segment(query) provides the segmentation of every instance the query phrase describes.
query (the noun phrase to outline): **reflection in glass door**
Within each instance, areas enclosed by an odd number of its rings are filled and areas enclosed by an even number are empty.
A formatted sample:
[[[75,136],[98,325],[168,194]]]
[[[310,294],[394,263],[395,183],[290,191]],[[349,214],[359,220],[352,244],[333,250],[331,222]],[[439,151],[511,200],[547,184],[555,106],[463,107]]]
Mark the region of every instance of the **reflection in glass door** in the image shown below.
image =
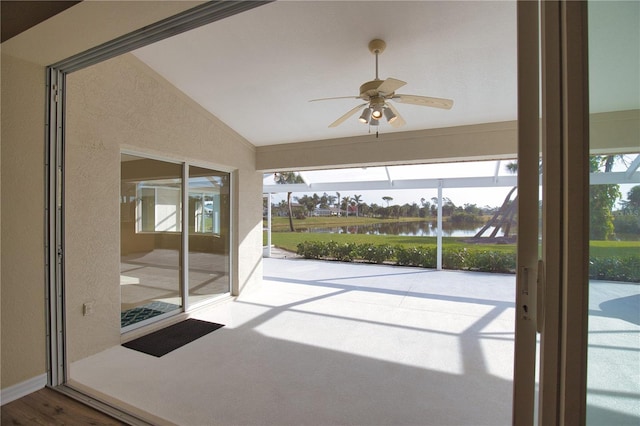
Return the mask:
[[[120,274],[121,296],[121,329],[126,330],[135,325],[143,324],[152,318],[163,317],[182,308],[181,287],[182,224],[181,219],[182,177],[182,165],[123,154],[121,158],[121,253]]]
[[[189,307],[216,296],[229,292],[230,212],[230,181],[229,174],[199,167],[189,166],[189,211],[188,227],[189,231],[188,244],[188,263],[189,267],[188,278],[188,303]]]

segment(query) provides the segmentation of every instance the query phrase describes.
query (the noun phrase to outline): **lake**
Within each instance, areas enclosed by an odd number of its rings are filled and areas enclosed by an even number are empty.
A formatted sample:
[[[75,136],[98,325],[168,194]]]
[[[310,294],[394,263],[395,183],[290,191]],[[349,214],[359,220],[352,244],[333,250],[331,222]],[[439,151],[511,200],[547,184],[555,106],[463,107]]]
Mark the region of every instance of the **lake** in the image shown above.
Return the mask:
[[[423,222],[405,222],[383,223],[334,227],[305,227],[297,226],[296,232],[323,233],[338,233],[359,234],[382,235],[421,236],[437,236],[437,225],[435,221],[427,221]],[[467,226],[461,225],[454,225],[445,222],[443,225],[443,236],[450,237],[472,237],[481,229],[483,225],[478,226],[476,225]],[[492,230],[491,229],[484,233],[487,237]],[[500,231],[499,235],[503,235]]]

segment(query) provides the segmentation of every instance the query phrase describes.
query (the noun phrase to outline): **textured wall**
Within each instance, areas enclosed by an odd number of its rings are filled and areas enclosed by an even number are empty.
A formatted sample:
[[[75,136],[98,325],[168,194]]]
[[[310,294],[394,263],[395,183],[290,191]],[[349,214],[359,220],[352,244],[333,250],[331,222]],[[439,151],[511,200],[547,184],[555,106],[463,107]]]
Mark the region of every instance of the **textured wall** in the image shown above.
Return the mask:
[[[69,362],[75,361],[120,343],[119,317],[120,311],[119,258],[120,243],[119,206],[120,176],[120,151],[124,149],[171,159],[193,161],[205,166],[232,171],[236,181],[233,237],[236,243],[232,252],[235,259],[233,290],[236,294],[247,286],[258,283],[262,277],[262,175],[255,171],[255,148],[225,125],[182,94],[130,54],[125,55],[67,76],[66,190],[66,265],[68,346]],[[95,315],[82,316],[82,303],[95,300]]]
[[[1,203],[2,226],[1,231],[2,252],[1,263],[1,327],[2,345],[1,386],[5,388],[42,374],[46,372],[44,257],[44,126],[45,80],[44,68],[3,54],[1,60],[1,156],[2,160],[1,177],[2,184]]]

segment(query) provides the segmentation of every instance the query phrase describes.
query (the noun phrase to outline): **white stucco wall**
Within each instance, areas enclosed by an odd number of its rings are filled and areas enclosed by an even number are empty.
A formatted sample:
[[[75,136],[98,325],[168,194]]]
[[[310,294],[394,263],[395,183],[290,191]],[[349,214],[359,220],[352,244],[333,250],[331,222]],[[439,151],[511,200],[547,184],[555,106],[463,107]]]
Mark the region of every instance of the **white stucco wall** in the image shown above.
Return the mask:
[[[163,158],[194,162],[232,172],[235,182],[232,235],[236,243],[232,248],[233,293],[237,294],[245,288],[259,283],[262,277],[262,174],[255,172],[255,150],[253,146],[228,127],[185,96],[133,56],[128,54],[71,74],[67,77],[67,121],[65,171],[66,186],[65,197],[65,257],[68,347],[69,363],[120,343],[120,289],[119,278],[120,246],[120,151],[124,149]],[[95,301],[95,314],[83,317],[82,304],[89,301]]]
[[[44,128],[45,76],[43,67],[3,54],[1,61],[1,155],[2,159],[1,178],[2,182],[1,205],[2,226],[1,231],[2,250],[1,265],[1,332],[2,340],[1,357],[2,361],[1,376],[2,388],[30,379],[46,372],[44,257]]]

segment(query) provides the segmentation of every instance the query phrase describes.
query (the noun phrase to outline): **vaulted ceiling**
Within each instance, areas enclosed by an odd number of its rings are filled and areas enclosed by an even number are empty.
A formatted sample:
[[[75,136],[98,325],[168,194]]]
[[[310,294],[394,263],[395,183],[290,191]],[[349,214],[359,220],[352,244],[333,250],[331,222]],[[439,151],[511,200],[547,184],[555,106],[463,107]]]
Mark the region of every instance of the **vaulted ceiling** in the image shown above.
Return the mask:
[[[361,84],[375,78],[375,58],[368,50],[368,42],[376,37],[386,41],[386,49],[379,57],[379,78],[393,77],[408,83],[396,92],[454,99],[453,109],[448,110],[405,104],[394,105],[408,124],[394,129],[384,122],[378,127],[381,134],[511,120],[516,119],[516,1],[391,1],[357,0],[349,1],[279,0],[167,39],[134,51],[135,55],[176,87],[257,146],[360,136],[376,130],[358,122],[356,114],[334,129],[327,126],[362,101],[356,99]],[[640,37],[638,3],[633,2],[591,2],[589,10],[590,112],[637,110],[640,106],[640,53],[636,46]],[[69,21],[74,9],[100,9],[101,2],[2,1],[3,35],[12,12],[19,13],[25,29],[64,9],[67,21],[56,17],[42,24],[58,21],[80,26],[76,19]],[[140,11],[152,16],[155,9],[163,9],[156,15],[175,9],[175,13],[202,2],[159,2],[152,10],[141,3]],[[20,56],[19,46],[37,47],[26,38],[22,44],[9,38],[10,51]],[[315,102],[310,99],[348,95],[354,98]],[[39,47],[42,53],[61,46],[57,45]],[[2,40],[23,30],[13,28]],[[118,27],[118,22],[110,21],[110,27]]]
[[[336,128],[328,128],[329,124],[363,101],[354,99],[343,99],[309,103],[311,99],[339,96],[358,96],[360,84],[375,78],[375,57],[368,49],[368,43],[375,38],[383,39],[388,46],[379,58],[379,78],[391,77],[408,82],[397,93],[454,99],[454,107],[448,110],[405,104],[394,104],[408,124],[395,130],[384,121],[378,128],[381,133],[424,129],[516,119],[516,2],[460,1],[277,1],[139,49],[133,53],[170,82],[243,136],[256,146],[364,135],[369,132],[368,125],[359,123],[357,114]]]

